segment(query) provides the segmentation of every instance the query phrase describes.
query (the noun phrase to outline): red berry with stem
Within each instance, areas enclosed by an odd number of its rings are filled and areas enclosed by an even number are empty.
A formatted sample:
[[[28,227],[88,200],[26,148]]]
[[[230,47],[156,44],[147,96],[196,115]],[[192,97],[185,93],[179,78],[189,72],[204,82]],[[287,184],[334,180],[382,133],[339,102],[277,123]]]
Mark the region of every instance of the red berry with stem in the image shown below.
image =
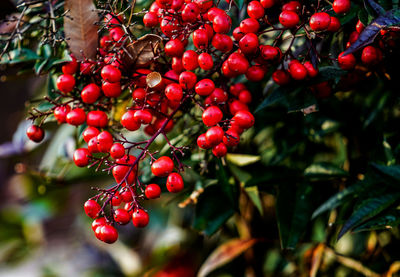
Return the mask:
[[[156,176],[159,177],[165,177],[173,171],[174,165],[172,159],[166,156],[163,156],[161,157],[152,163],[151,168],[152,173]]]
[[[236,113],[232,119],[233,123],[239,126],[240,128],[247,129],[253,126],[255,121],[254,117],[249,111],[241,110]]]
[[[264,8],[260,2],[258,1],[251,1],[247,6],[247,13],[251,18],[258,19],[259,19],[265,16]]]
[[[205,134],[206,139],[207,143],[211,146],[215,146],[219,144],[222,140],[224,135],[224,132],[222,128],[218,126],[214,126],[207,130],[207,131]]]
[[[147,226],[149,222],[149,216],[147,212],[141,209],[135,209],[132,214],[132,221],[133,225],[137,228],[142,228]]]
[[[67,115],[66,118],[66,122],[71,125],[77,126],[81,125],[85,122],[86,118],[86,116],[85,111],[81,108],[74,108],[76,109],[72,109]]]
[[[54,116],[60,125],[61,124],[66,122],[66,117],[67,115],[71,110],[70,106],[67,104],[65,105],[57,106],[54,110]]]
[[[182,191],[184,187],[184,184],[183,179],[179,173],[172,173],[168,175],[168,177],[166,183],[167,190],[172,193],[176,193]]]
[[[296,26],[299,23],[300,19],[297,13],[292,11],[282,11],[279,16],[279,21],[284,27],[288,28],[292,28]]]
[[[181,16],[182,16],[182,20],[186,22],[190,22],[193,23],[197,21],[197,18],[200,12],[200,10],[197,4],[192,2],[185,5],[185,6],[182,11]]]
[[[204,111],[202,115],[202,120],[205,125],[209,127],[217,124],[222,120],[223,116],[223,114],[221,110],[216,106],[211,106],[204,110]]]
[[[103,128],[107,126],[108,122],[108,118],[107,114],[103,111],[91,111],[87,114],[86,118],[86,122],[88,126],[98,127],[99,128]]]
[[[211,145],[207,142],[205,134],[201,134],[197,139],[197,143],[198,147],[200,147],[202,149],[207,149],[211,148]]]
[[[44,132],[42,128],[36,125],[31,125],[27,128],[26,133],[27,137],[31,140],[38,143],[39,142],[43,140],[44,136]]]
[[[102,87],[103,92],[106,97],[115,98],[121,95],[122,90],[121,89],[121,84],[118,82],[113,83],[107,82],[103,82]]]
[[[81,93],[81,97],[83,102],[88,104],[92,104],[96,102],[101,95],[100,87],[93,83],[86,85],[83,89]]]
[[[179,76],[179,84],[180,84],[182,88],[186,90],[191,89],[195,86],[197,79],[197,77],[195,73],[188,71],[183,71]]]
[[[62,67],[62,72],[65,74],[73,75],[77,70],[79,65],[75,57],[71,55],[71,57],[72,61],[65,63]]]
[[[182,61],[183,67],[187,70],[194,70],[199,66],[198,63],[198,55],[195,51],[191,50],[188,50],[184,52],[182,56]]]
[[[233,42],[231,38],[228,35],[224,34],[218,33],[214,35],[212,39],[212,45],[218,50],[225,53],[231,51],[233,47]]]
[[[113,216],[115,221],[120,224],[123,225],[128,224],[131,219],[131,217],[129,213],[125,209],[119,208],[114,211],[114,215]]]
[[[322,31],[327,30],[331,22],[331,18],[329,14],[325,12],[320,12],[312,15],[309,22],[310,28],[315,31]]]
[[[75,85],[75,79],[72,75],[66,74],[62,74],[64,75],[61,75],[57,78],[56,85],[58,89],[59,90],[65,94],[71,92],[73,89]]]
[[[100,237],[103,242],[110,244],[114,243],[118,238],[118,233],[116,229],[113,226],[109,225],[105,225],[101,227],[100,232]]]
[[[102,68],[101,73],[101,77],[106,81],[111,83],[115,83],[120,81],[121,79],[121,73],[119,69],[113,66],[109,65],[106,65]]]
[[[90,160],[90,155],[91,155],[88,149],[84,148],[79,148],[74,151],[73,158],[74,163],[79,167],[84,167],[88,165]]]
[[[223,142],[226,146],[231,147],[235,146],[239,143],[240,139],[240,135],[236,132],[234,130],[228,129],[225,133],[225,134],[223,138]]]
[[[207,33],[208,32],[204,29],[196,29],[192,34],[193,44],[194,44],[196,48],[201,49],[206,48],[208,45],[209,39]]]
[[[145,194],[148,199],[154,199],[159,198],[161,194],[161,190],[159,186],[156,184],[150,184],[146,186],[145,190]]]
[[[87,216],[91,218],[95,218],[98,217],[100,210],[101,212],[101,207],[99,203],[94,200],[90,199],[91,200],[87,200],[84,204],[84,210]]]
[[[289,66],[289,72],[292,78],[296,80],[302,80],[306,78],[307,76],[307,69],[299,62],[291,62]]]
[[[259,46],[258,36],[256,34],[252,33],[247,33],[241,40],[240,38],[239,45],[240,49],[245,55],[253,54],[258,50]]]

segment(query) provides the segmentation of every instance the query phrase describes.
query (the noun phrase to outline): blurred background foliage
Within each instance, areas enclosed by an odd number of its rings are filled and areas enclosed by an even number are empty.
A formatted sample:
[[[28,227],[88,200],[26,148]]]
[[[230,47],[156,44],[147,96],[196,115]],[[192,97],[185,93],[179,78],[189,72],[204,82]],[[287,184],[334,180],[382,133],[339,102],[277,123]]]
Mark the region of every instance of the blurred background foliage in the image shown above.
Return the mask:
[[[30,41],[25,49],[15,48],[17,60],[2,60],[0,90],[4,96],[0,106],[2,126],[0,152],[0,276],[179,276],[374,276],[399,276],[400,260],[399,206],[400,202],[399,132],[400,118],[398,51],[389,51],[380,68],[370,69],[360,66],[350,75],[331,65],[321,64],[319,82],[328,81],[334,93],[328,97],[320,97],[310,90],[310,83],[305,82],[279,89],[271,83],[246,83],[253,94],[256,126],[244,134],[241,144],[221,161],[197,149],[194,140],[200,129],[192,117],[184,114],[169,137],[178,146],[187,145],[191,148],[183,162],[192,167],[185,172],[185,191],[178,196],[162,195],[161,199],[146,203],[151,219],[148,228],[139,230],[130,225],[119,229],[121,239],[113,245],[105,245],[94,238],[90,226],[91,222],[83,213],[82,205],[93,193],[91,186],[110,186],[113,180],[107,174],[73,166],[71,160],[73,149],[82,142],[77,139],[83,128],[59,127],[51,118],[46,124],[47,134],[44,142],[36,145],[25,138],[26,110],[44,95],[51,94],[58,65],[68,59],[62,47],[55,51],[47,44],[34,44]],[[360,9],[362,2],[355,1],[353,10],[347,16],[344,32],[330,40],[330,44],[321,45],[321,51],[331,52],[338,40],[343,42],[343,34],[350,33],[359,18],[371,22],[375,16],[368,10]],[[161,178],[153,180],[148,167],[142,165],[142,181],[165,183]],[[15,11],[11,2],[3,1],[0,5],[3,16]],[[161,138],[152,147],[164,154],[169,150]],[[398,3],[387,1],[377,1],[386,8],[396,8]],[[149,6],[149,1],[136,1],[136,11]],[[115,118],[126,107],[127,102],[121,101],[115,112]],[[130,138],[141,139],[142,133],[134,131]],[[238,7],[244,6],[244,1],[238,0]],[[32,74],[32,65],[38,77]],[[244,13],[237,11],[239,19]],[[139,35],[142,30],[134,29]]]

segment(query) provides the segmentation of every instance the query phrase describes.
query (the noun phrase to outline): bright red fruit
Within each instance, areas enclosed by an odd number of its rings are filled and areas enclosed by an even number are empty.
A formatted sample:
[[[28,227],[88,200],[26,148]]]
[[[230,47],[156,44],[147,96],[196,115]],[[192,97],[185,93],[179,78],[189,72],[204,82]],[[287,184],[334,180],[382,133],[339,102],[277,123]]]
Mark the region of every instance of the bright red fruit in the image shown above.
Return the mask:
[[[213,28],[216,33],[228,33],[231,27],[232,22],[230,17],[227,14],[223,13],[219,13],[215,15],[212,21],[213,25]],[[213,2],[211,1],[210,1],[211,3]]]
[[[233,47],[233,42],[229,35],[223,34],[218,33],[214,35],[212,39],[212,45],[218,50],[225,53],[231,51]]]
[[[145,190],[145,194],[148,199],[155,199],[160,197],[161,191],[160,187],[156,184],[150,184],[146,186]]]
[[[199,147],[203,149],[207,149],[211,148],[211,144],[210,146],[208,142],[207,142],[205,134],[201,134],[197,139],[197,144]]]
[[[363,50],[361,56],[361,60],[364,64],[369,65],[374,64],[378,62],[378,53],[376,48],[372,46],[366,46]]]
[[[215,146],[219,144],[222,140],[224,135],[224,132],[222,128],[218,126],[214,126],[207,130],[207,131],[205,134],[206,139],[207,143],[211,146]]]
[[[84,140],[87,144],[93,137],[96,137],[100,132],[97,128],[93,127],[90,127],[86,128],[82,134]]]
[[[174,165],[172,159],[166,156],[163,156],[161,157],[152,163],[151,168],[152,173],[156,176],[159,177],[165,177],[173,171]]]
[[[296,26],[299,23],[300,19],[297,13],[292,11],[289,11],[283,10],[279,16],[279,20],[282,25],[287,28],[292,28]]]
[[[121,92],[122,92],[121,88],[121,84],[118,82],[113,83],[107,82],[103,82],[102,87],[103,92],[106,97],[114,98],[120,96]]]
[[[223,143],[221,143],[219,144],[214,147],[213,146],[212,153],[217,157],[222,157],[226,155],[227,153],[227,146]]]
[[[132,218],[132,222],[134,226],[138,228],[142,228],[147,226],[149,222],[149,216],[147,212],[141,209],[136,209],[133,211]]]
[[[263,17],[264,17],[264,8],[260,2],[258,1],[251,1],[247,6],[247,12],[250,18],[259,19]]]
[[[197,29],[192,33],[193,43],[194,44],[196,48],[201,49],[206,48],[208,44],[209,40],[207,33],[208,32],[204,29]]]
[[[202,115],[202,119],[204,124],[209,127],[217,124],[222,120],[223,116],[223,114],[221,110],[216,106],[211,106],[204,110],[204,111]]]
[[[59,90],[64,93],[68,93],[72,91],[75,85],[75,79],[72,75],[66,74],[62,74],[64,75],[61,75],[57,78],[56,85],[58,89]]]
[[[250,33],[257,33],[260,27],[260,25],[256,19],[252,18],[247,18],[242,21],[239,26],[240,26],[240,31],[245,34]]]
[[[276,84],[277,83],[279,85],[284,85],[289,83],[290,81],[290,76],[288,72],[283,70],[277,70],[272,74],[272,78]]]
[[[258,50],[259,46],[258,36],[256,34],[252,33],[248,33],[240,39],[239,44],[240,49],[245,55],[253,54]]]
[[[158,24],[158,18],[157,13],[152,12],[148,12],[144,15],[143,20],[143,22],[146,27],[156,27]]]
[[[185,47],[183,43],[180,39],[172,39],[165,44],[165,48],[164,48],[166,55],[170,56],[171,57],[179,57],[183,54]]]
[[[116,229],[113,226],[109,225],[105,225],[101,227],[100,228],[100,239],[104,242],[111,244],[115,242],[118,238],[118,233]],[[97,233],[97,230],[96,231]]]
[[[172,173],[168,175],[168,177],[166,183],[167,190],[172,193],[176,193],[182,191],[182,190],[184,187],[184,183],[182,178],[180,174],[178,173]]]
[[[139,123],[144,124],[150,124],[153,118],[152,113],[150,111],[146,110],[136,110],[134,114],[134,120]]]
[[[343,53],[344,52],[340,53],[338,57],[338,61],[340,68],[344,69],[345,70],[350,70],[354,68],[356,63],[356,59],[353,54],[348,54],[344,56]]]
[[[29,139],[35,142],[39,142],[43,140],[44,136],[44,132],[42,128],[36,125],[31,125],[27,128],[26,133]]]
[[[79,148],[74,151],[73,158],[74,163],[79,167],[84,167],[88,165],[90,160],[90,153],[88,149],[84,148]]]
[[[328,13],[324,12],[320,12],[312,15],[309,22],[310,28],[315,31],[322,31],[327,30],[331,22],[331,18]]]
[[[195,86],[197,79],[197,77],[195,73],[188,71],[183,71],[179,76],[179,83],[183,89],[191,89]]]
[[[213,81],[210,79],[203,79],[197,83],[195,87],[195,92],[201,96],[207,96],[211,94],[214,90],[215,89],[215,85]]]
[[[140,127],[140,123],[135,120],[134,117],[135,111],[131,110],[129,110],[123,114],[121,118],[121,123],[123,127],[124,127],[130,131],[134,131],[139,129]]]
[[[122,225],[128,224],[131,218],[130,214],[124,209],[120,208],[114,211],[114,220],[118,223]]]
[[[99,128],[103,128],[107,126],[108,122],[108,118],[107,114],[103,111],[91,111],[87,114],[86,118],[86,122],[88,126],[98,127]]]
[[[307,69],[299,62],[298,61],[294,62],[292,61],[289,65],[289,72],[292,78],[296,80],[302,80],[306,78],[307,76]]]
[[[113,66],[109,65],[106,65],[102,68],[101,73],[101,77],[106,81],[111,83],[115,83],[120,81],[121,77],[121,73],[119,69]]]
[[[202,68],[204,70],[211,70],[213,68],[214,64],[213,59],[211,55],[207,53],[201,53],[198,57],[198,63],[201,69]]]
[[[67,115],[66,118],[66,122],[71,125],[77,126],[81,125],[85,122],[86,118],[86,116],[85,111],[81,108],[74,108],[76,109],[72,109]]]
[[[188,50],[184,52],[182,56],[182,61],[183,67],[187,70],[194,70],[199,66],[198,63],[198,55],[195,51],[191,50]]]
[[[332,5],[333,10],[338,14],[340,14],[345,13],[349,11],[351,6],[351,1],[349,0],[335,0]]]
[[[125,150],[124,146],[120,143],[114,143],[110,149],[110,154],[113,159],[117,159],[122,158],[125,154]]]
[[[63,105],[59,106],[54,109],[54,116],[60,125],[61,124],[66,122],[66,117],[67,115],[71,110],[70,106],[67,104],[68,105]]]
[[[171,83],[173,84],[169,84],[165,89],[165,94],[168,99],[172,101],[181,101],[183,94],[182,88],[179,84],[175,83]]]
[[[95,103],[100,96],[101,94],[100,87],[93,83],[86,85],[83,89],[81,93],[81,97],[83,102],[88,104],[92,104]]]
[[[93,221],[91,227],[92,225],[92,230],[95,231],[96,231],[97,228],[101,226],[106,225],[107,222],[105,218],[103,217],[99,217],[101,218],[98,218]]]
[[[101,209],[101,207],[99,203],[98,203],[94,200],[87,200],[84,204],[84,210],[88,217],[93,218],[99,217],[98,216]]]
[[[113,144],[113,138],[111,134],[107,131],[103,131],[97,135],[98,144],[98,148],[100,152],[107,153],[111,148]]]
[[[232,119],[233,123],[234,124],[238,125],[240,128],[247,129],[253,126],[255,121],[254,117],[249,111],[245,111],[243,110],[237,112]]]

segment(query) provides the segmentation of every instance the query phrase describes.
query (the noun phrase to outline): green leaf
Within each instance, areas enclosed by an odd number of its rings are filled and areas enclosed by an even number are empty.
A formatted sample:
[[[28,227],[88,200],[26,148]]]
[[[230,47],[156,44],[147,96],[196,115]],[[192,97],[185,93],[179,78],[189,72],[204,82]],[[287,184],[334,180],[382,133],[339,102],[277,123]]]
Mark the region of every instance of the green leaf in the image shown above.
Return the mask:
[[[362,223],[368,219],[373,217],[381,212],[399,200],[400,196],[400,193],[390,193],[388,194],[380,195],[373,198],[366,199],[362,201],[358,208],[354,211],[350,217],[345,223],[338,235],[339,240],[346,232],[350,230],[354,227]]]
[[[282,104],[286,104],[287,97],[286,93],[287,95],[289,92],[289,88],[280,86],[275,89],[262,101],[260,105],[256,108],[255,113],[259,112],[261,110],[266,108],[280,103]]]
[[[41,58],[35,53],[35,52],[29,49],[23,48],[19,48],[21,49],[16,49],[12,50],[4,55],[0,60],[0,64],[14,64],[24,62],[34,61]]]
[[[371,0],[366,0],[368,3],[378,15],[383,15],[385,13],[385,9],[377,3],[375,1]]]
[[[392,178],[397,181],[400,181],[400,165],[387,166],[381,165],[375,163],[371,163],[372,167],[379,171],[381,173]]]
[[[293,184],[279,184],[276,208],[278,226],[282,249],[294,249],[296,246],[301,236],[305,230],[309,222],[312,212],[313,187],[306,183],[302,183],[295,192],[294,189]]]
[[[263,208],[262,203],[257,186],[254,186],[250,187],[246,187],[245,190],[250,199],[253,203],[262,216],[263,214]]]
[[[400,210],[396,209],[392,209],[381,214],[376,217],[369,220],[364,223],[353,229],[353,232],[364,231],[369,231],[374,230],[385,229],[398,226],[400,223]]]
[[[243,154],[231,154],[231,153],[226,155],[226,159],[233,164],[234,164],[240,167],[246,166],[257,162],[259,161],[261,157],[260,156]]]
[[[349,173],[333,164],[327,163],[316,163],[311,165],[305,169],[304,173],[306,177],[320,179],[330,178],[347,177]]]
[[[347,72],[338,67],[334,66],[324,66],[326,67],[320,67],[318,76],[313,81],[316,83],[320,83],[326,81],[333,80],[339,78],[347,73]]]

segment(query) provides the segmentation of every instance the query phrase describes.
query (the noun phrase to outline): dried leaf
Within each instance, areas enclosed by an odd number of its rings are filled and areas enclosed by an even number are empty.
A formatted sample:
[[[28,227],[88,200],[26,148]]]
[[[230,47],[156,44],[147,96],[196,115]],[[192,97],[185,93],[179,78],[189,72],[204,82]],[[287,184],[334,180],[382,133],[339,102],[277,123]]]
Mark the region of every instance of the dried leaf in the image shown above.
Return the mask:
[[[160,43],[163,40],[160,36],[152,34],[147,34],[136,41],[128,45],[123,56],[123,60],[127,66],[141,67],[145,67],[149,65],[153,60],[156,57]]]
[[[95,10],[96,8],[92,0],[65,0],[64,8],[68,13],[64,20],[64,30],[70,50],[75,56],[77,58],[86,58],[93,59],[96,55],[98,43],[98,26],[94,24],[99,21],[99,16]]]
[[[257,241],[256,239],[245,239],[247,240],[239,239],[233,239],[219,246],[206,260],[201,267],[197,276],[200,277],[204,277],[214,270],[226,264],[253,246]]]
[[[18,23],[18,18],[20,17],[20,13],[14,13],[10,15],[8,15],[6,16],[6,20],[0,23],[0,34],[8,34],[14,31]],[[25,19],[24,17],[23,19]]]
[[[157,87],[162,81],[162,77],[160,73],[156,72],[150,72],[146,77],[146,82],[148,87],[152,89],[153,88]]]

